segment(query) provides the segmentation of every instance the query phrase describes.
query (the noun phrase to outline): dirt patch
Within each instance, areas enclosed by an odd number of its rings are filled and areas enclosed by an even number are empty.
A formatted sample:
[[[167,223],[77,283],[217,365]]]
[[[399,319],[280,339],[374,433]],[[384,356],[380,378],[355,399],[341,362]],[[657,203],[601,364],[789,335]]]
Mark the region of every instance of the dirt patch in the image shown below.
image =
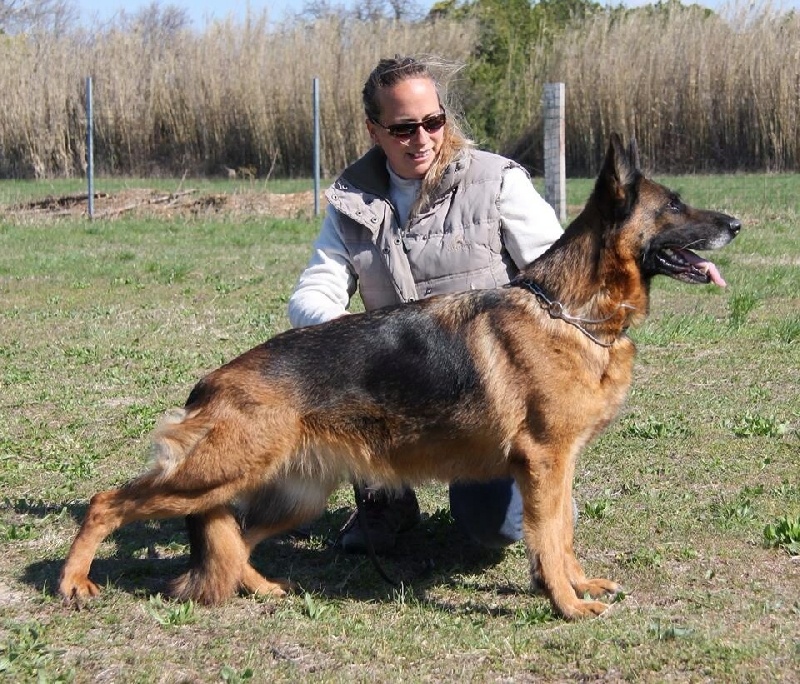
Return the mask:
[[[285,194],[262,192],[230,193],[204,193],[191,189],[170,193],[149,189],[129,189],[112,193],[94,193],[93,218],[110,219],[122,216],[134,215],[151,216],[182,216],[223,214],[267,216],[279,218],[311,218],[314,212],[313,191]],[[85,193],[60,196],[52,196],[26,203],[11,206],[1,210],[8,217],[27,218],[44,217],[75,217],[88,216],[88,201]],[[324,198],[320,198],[320,208],[324,207]]]
[[[29,597],[25,592],[12,588],[4,582],[0,581],[0,605],[8,606],[15,605],[20,605],[26,602]]]
[[[152,189],[127,189],[115,193],[99,192],[94,195],[93,217],[99,219],[111,219],[129,215],[169,217],[222,215],[245,216],[265,216],[277,218],[312,218],[314,214],[313,191],[294,193],[275,193],[252,191],[228,193],[206,193],[192,189],[169,193]],[[71,195],[53,196],[25,203],[0,208],[0,216],[22,220],[47,217],[77,217],[88,216],[88,204],[85,192]],[[582,211],[582,206],[569,205],[568,216],[573,217]],[[328,201],[321,193],[319,206],[322,213]]]

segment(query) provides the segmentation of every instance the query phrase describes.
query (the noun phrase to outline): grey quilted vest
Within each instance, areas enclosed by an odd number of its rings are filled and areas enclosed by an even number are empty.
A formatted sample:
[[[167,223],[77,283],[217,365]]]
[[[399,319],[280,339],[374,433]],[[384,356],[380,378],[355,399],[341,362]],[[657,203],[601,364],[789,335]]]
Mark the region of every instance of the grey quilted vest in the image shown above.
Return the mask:
[[[345,170],[326,193],[327,200],[338,211],[340,236],[348,251],[357,276],[361,296],[367,310],[439,294],[500,286],[508,282],[518,271],[502,242],[497,203],[505,170],[519,165],[512,161],[488,152],[470,150],[449,166],[428,205],[411,217],[405,226],[400,226],[389,198],[389,177],[384,153],[377,146]]]

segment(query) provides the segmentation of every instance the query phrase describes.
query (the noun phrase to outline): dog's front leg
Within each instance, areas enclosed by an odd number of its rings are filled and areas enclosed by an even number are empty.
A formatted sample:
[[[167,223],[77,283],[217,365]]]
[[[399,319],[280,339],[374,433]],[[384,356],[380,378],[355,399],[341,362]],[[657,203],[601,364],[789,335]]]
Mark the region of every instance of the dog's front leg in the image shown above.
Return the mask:
[[[597,578],[588,579],[574,553],[574,533],[575,527],[573,489],[575,459],[571,459],[568,471],[563,479],[563,487],[561,513],[562,518],[561,533],[562,546],[566,571],[573,589],[579,598],[589,597],[594,598],[619,594],[622,589],[619,585],[609,579]]]
[[[622,587],[609,579],[601,578],[587,578],[580,564],[575,555],[573,542],[574,534],[572,495],[572,479],[570,476],[567,486],[569,494],[564,497],[565,504],[562,513],[566,521],[562,526],[564,533],[562,540],[562,545],[565,561],[566,570],[572,586],[577,596],[582,598],[587,596],[594,599],[606,596],[614,596],[621,593]]]
[[[586,593],[593,595],[591,591],[577,593],[587,581],[572,550],[571,475],[571,456],[548,451],[526,439],[527,444],[512,456],[513,471],[523,498],[524,534],[530,560],[532,579],[544,589],[555,609],[567,619],[572,619],[600,615],[609,607],[606,603],[578,598]]]

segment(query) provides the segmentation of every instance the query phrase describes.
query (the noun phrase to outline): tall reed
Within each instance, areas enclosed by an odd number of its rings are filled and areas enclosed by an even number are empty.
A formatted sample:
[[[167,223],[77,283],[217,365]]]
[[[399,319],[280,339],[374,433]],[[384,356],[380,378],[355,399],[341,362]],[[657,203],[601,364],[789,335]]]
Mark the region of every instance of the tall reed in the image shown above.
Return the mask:
[[[331,174],[364,152],[369,144],[364,129],[360,90],[367,75],[381,57],[402,54],[443,54],[457,61],[465,61],[473,44],[468,24],[441,21],[419,24],[385,21],[364,23],[330,16],[312,23],[290,22],[274,28],[265,13],[249,15],[243,22],[228,20],[211,23],[201,35],[187,31],[141,34],[112,27],[93,36],[79,33],[64,37],[2,37],[0,52],[0,91],[8,94],[0,124],[0,176],[71,175],[83,171],[86,126],[83,85],[87,75],[93,77],[95,148],[98,170],[113,173],[217,173],[220,169],[248,167],[260,175],[309,176],[312,163],[312,78],[320,78],[322,165]]]
[[[667,5],[665,11],[599,15],[565,33],[544,64],[549,80],[565,81],[567,94],[566,116],[568,159],[573,170],[593,176],[609,131],[617,130],[637,137],[642,156],[661,171],[762,170],[800,169],[800,14],[777,14],[767,4],[759,8],[729,9],[720,16],[694,6]]]
[[[334,16],[310,22],[269,23],[268,14],[251,12],[244,20],[217,20],[198,33],[167,26],[144,32],[117,26],[59,36],[0,36],[0,90],[3,94],[0,122],[0,178],[80,175],[85,167],[84,78],[93,77],[96,165],[100,173],[139,174],[209,174],[244,168],[261,176],[309,176],[312,162],[312,78],[321,79],[321,161],[326,175],[335,173],[366,150],[360,88],[380,57],[396,54],[432,54],[465,63],[476,48],[477,32],[472,24],[450,20],[361,22]],[[536,171],[541,169],[541,91],[547,81],[566,82],[568,172],[572,175],[593,175],[610,130],[636,136],[644,158],[655,171],[762,169],[789,170],[800,168],[800,14],[776,12],[767,4],[715,13],[667,2],[653,8],[603,11],[569,27],[555,41],[535,39],[513,81],[496,84],[508,105],[500,112],[502,139],[480,142],[516,157]],[[474,102],[465,79],[451,84],[466,103]]]

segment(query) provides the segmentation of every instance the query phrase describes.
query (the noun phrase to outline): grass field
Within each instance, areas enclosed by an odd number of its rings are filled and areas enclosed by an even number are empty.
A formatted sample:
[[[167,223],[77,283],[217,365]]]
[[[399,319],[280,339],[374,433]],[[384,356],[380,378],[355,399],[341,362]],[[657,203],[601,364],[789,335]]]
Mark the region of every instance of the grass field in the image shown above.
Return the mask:
[[[287,327],[285,303],[318,226],[312,221],[222,215],[211,218],[153,218],[16,220],[5,208],[26,198],[79,190],[78,184],[0,184],[0,677],[12,681],[142,682],[407,681],[799,681],[800,667],[800,175],[664,178],[692,204],[725,210],[744,220],[742,235],[714,258],[730,286],[726,289],[655,281],[651,318],[633,334],[640,348],[631,397],[618,420],[580,458],[574,490],[580,514],[575,547],[588,572],[619,580],[628,592],[603,619],[572,624],[553,616],[545,599],[529,592],[527,563],[521,543],[495,554],[472,548],[451,525],[442,484],[420,490],[425,522],[403,540],[399,555],[386,561],[388,571],[404,580],[399,591],[384,584],[367,559],[339,554],[328,544],[348,514],[352,497],[341,487],[307,539],[283,539],[262,543],[253,560],[268,575],[292,577],[303,591],[285,600],[240,597],[217,609],[170,602],[162,593],[187,560],[182,521],[132,525],[105,542],[91,574],[106,591],[84,611],[66,610],[52,593],[62,562],[92,493],[137,475],[146,463],[149,431],[165,409],[182,404],[194,382],[206,371]],[[570,206],[582,204],[591,182],[569,181]]]

